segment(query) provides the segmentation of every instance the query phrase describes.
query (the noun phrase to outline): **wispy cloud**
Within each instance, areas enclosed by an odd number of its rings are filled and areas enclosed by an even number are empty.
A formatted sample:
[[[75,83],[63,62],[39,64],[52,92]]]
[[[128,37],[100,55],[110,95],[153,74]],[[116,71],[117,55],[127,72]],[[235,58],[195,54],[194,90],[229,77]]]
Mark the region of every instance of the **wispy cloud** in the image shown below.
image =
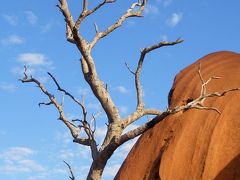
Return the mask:
[[[118,171],[121,166],[121,164],[113,164],[115,165],[107,166],[104,171],[104,176],[109,177],[114,177]]]
[[[149,4],[145,7],[144,12],[146,15],[155,15],[159,14],[159,10],[158,6],[153,5]]]
[[[60,159],[64,160],[68,160],[71,159],[77,155],[73,152],[73,151],[65,149],[60,151],[60,156],[59,154]]]
[[[161,38],[162,41],[168,41],[168,36],[166,35],[162,35]]]
[[[156,0],[156,2],[163,4],[163,6],[167,7],[168,6],[172,3],[172,0]]]
[[[31,25],[35,25],[37,23],[38,17],[31,11],[25,11],[24,13],[26,16],[27,20]]]
[[[0,90],[7,92],[12,93],[16,91],[16,86],[13,84],[4,82],[0,82]]]
[[[100,111],[101,110],[101,106],[100,103],[95,103],[89,102],[91,103],[88,103],[86,107],[96,111]]]
[[[58,132],[55,137],[54,139],[57,141],[61,141],[62,142],[66,145],[69,145],[67,144],[72,143],[72,139],[73,139],[71,136],[71,135],[68,131],[63,133],[62,132]]]
[[[137,138],[133,140],[126,143],[122,146],[122,150],[126,153],[128,154],[132,148],[135,144],[137,140]]]
[[[28,156],[35,154],[33,153],[35,152],[31,149],[27,147],[13,147],[9,149],[4,152],[2,152],[0,153],[0,157],[1,159],[10,160],[21,160],[27,157]]]
[[[11,35],[1,40],[1,44],[6,45],[17,45],[22,44],[26,41],[25,40],[24,38],[17,35]]]
[[[171,16],[171,18],[167,20],[167,24],[171,27],[175,27],[181,20],[183,16],[182,13],[173,13]]]
[[[118,86],[114,89],[120,93],[125,94],[129,92],[129,90],[123,86],[121,85]]]
[[[126,106],[120,106],[119,109],[121,114],[127,114],[128,112],[128,107]]]
[[[3,14],[2,16],[5,21],[9,24],[13,26],[16,26],[18,23],[18,17],[15,15]]]
[[[107,127],[105,126],[100,126],[102,127],[97,127],[95,133],[95,137],[99,139],[103,139],[105,136],[107,131]]]
[[[35,154],[35,151],[30,148],[24,147],[13,147],[3,152],[0,152],[0,160],[4,161],[0,167],[0,172],[4,173],[8,173],[12,174],[13,173],[32,172],[40,172],[45,171],[45,168],[32,159],[32,155]]]
[[[139,125],[131,124],[128,126],[127,127],[127,128],[122,132],[125,133],[138,127],[138,126]]]
[[[45,33],[49,31],[53,28],[53,23],[49,22],[49,23],[44,24],[46,25],[41,26],[41,32],[44,33]]]
[[[21,77],[23,76],[24,68],[23,68],[26,64],[27,68],[27,72],[26,72],[29,76],[32,75],[33,75],[39,80],[43,83],[47,81],[49,78],[46,74],[46,72],[51,71],[54,69],[53,63],[52,62],[45,54],[39,53],[21,53],[16,57],[16,61],[20,63],[20,65],[18,66],[13,67],[11,70],[11,72],[19,77]]]
[[[126,24],[128,27],[132,27],[136,25],[136,22],[132,20],[128,20],[127,22],[126,20]]]
[[[87,88],[83,87],[79,87],[77,91],[79,95],[80,94],[82,96],[87,96],[90,92],[91,91]]]
[[[45,64],[49,63],[47,58],[44,54],[38,53],[21,53],[23,54],[19,54],[18,58],[16,59],[20,62],[27,65],[47,65]]]

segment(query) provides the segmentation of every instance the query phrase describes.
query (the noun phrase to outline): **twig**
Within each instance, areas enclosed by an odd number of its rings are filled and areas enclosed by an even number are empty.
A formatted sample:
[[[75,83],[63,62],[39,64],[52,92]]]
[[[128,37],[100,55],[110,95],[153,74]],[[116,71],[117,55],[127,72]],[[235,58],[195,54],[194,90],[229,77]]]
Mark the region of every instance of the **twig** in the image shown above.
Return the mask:
[[[75,177],[72,170],[70,165],[65,161],[63,161],[68,167],[68,168],[71,176],[68,177],[72,180],[75,180]]]
[[[214,107],[208,107],[204,105],[204,101],[208,98],[213,97],[221,97],[227,94],[227,93],[240,90],[240,88],[234,88],[226,90],[222,92],[219,92],[207,93],[206,85],[213,79],[219,79],[219,77],[214,76],[210,77],[207,81],[205,81],[201,73],[201,64],[199,64],[199,67],[198,72],[202,85],[201,84],[201,89],[199,97],[190,101],[185,105],[179,106],[174,107],[171,111],[171,109],[167,109],[166,111],[161,113],[154,118],[150,121],[142,125],[137,128],[130,131],[122,135],[118,138],[116,140],[117,145],[119,146],[125,142],[138,136],[154,126],[154,125],[163,120],[168,116],[177,113],[181,111],[185,111],[191,109],[208,110],[218,112],[216,113],[221,114],[220,110],[218,108]],[[139,114],[133,114],[131,118],[131,115],[130,118],[125,120],[126,126],[130,123],[131,123],[133,118],[136,119],[140,117]],[[138,115],[138,117],[135,116]]]
[[[125,61],[125,65],[131,74],[136,75],[136,74],[129,66]]]
[[[57,87],[59,91],[63,92],[64,94],[68,96],[81,107],[84,117],[84,119],[86,119],[87,113],[87,112],[86,108],[84,104],[84,100],[82,100],[82,102],[74,97],[74,96],[65,90],[66,89],[61,88],[58,82],[54,76],[50,73],[48,71],[48,74],[53,80]]]
[[[146,115],[158,115],[162,114],[162,111],[151,109],[145,109],[144,104],[142,97],[142,91],[140,79],[140,75],[144,60],[146,55],[152,51],[165,46],[172,46],[180,43],[184,41],[180,39],[176,39],[178,40],[171,42],[161,41],[161,42],[143,49],[141,51],[136,71],[131,70],[129,66],[125,63],[126,66],[130,72],[131,73],[135,76],[135,86],[137,94],[137,104],[135,112],[134,112],[126,118],[124,119],[122,123],[124,127],[126,127],[130,124],[142,117]]]
[[[44,105],[48,105],[53,104],[58,111],[59,115],[59,117],[58,119],[60,120],[67,126],[71,133],[73,138],[74,138],[74,142],[76,142],[83,145],[90,146],[90,144],[89,139],[81,138],[79,136],[79,131],[78,127],[77,127],[68,120],[63,111],[63,107],[58,102],[56,98],[45,88],[43,84],[38,81],[38,80],[31,76],[30,77],[30,78],[27,76],[26,75],[27,68],[25,68],[24,74],[24,78],[19,80],[23,83],[35,83],[48,98],[49,98],[50,102],[48,103],[39,103],[39,106]]]
[[[131,17],[142,17],[142,13],[144,9],[146,1],[144,0],[143,2],[139,3],[133,3],[130,7],[114,24],[110,26],[104,31],[97,33],[95,37],[93,39],[89,45],[89,49],[92,49],[100,39],[106,36],[121,26],[123,22],[127,19]],[[137,6],[140,7],[135,11],[134,11]]]
[[[40,107],[42,106],[40,105],[46,105],[47,106],[53,104],[52,102],[44,103],[46,102],[42,102],[37,105]]]

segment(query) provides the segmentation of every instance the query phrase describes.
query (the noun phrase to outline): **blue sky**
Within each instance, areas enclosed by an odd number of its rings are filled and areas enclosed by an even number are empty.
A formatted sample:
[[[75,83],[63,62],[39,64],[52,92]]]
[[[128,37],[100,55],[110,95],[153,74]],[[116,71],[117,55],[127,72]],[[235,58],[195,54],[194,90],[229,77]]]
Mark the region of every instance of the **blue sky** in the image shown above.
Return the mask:
[[[73,45],[66,42],[65,35],[65,25],[61,14],[56,7],[57,0],[39,1],[22,0],[22,1],[9,0],[2,2],[0,14],[0,98],[1,119],[0,134],[0,179],[19,180],[33,180],[52,179],[63,180],[67,179],[68,173],[66,165],[61,161],[65,160],[70,163],[78,179],[85,179],[89,167],[90,157],[88,149],[72,143],[68,131],[61,122],[57,120],[58,115],[54,107],[38,107],[39,102],[47,101],[46,97],[32,84],[22,84],[17,80],[22,77],[23,66],[27,65],[29,70],[36,78],[40,79],[55,96],[61,98],[61,94],[57,93],[56,88],[45,72],[50,71],[58,80],[62,87],[66,89],[77,97],[86,96],[85,102],[90,115],[99,111],[100,107],[82,77],[79,61],[80,54]],[[180,1],[172,0],[151,0],[146,8],[144,18],[130,19],[124,23],[122,27],[101,41],[92,52],[101,79],[108,84],[110,93],[120,110],[122,116],[126,116],[134,110],[136,102],[133,78],[124,65],[125,61],[134,69],[137,63],[140,49],[162,40],[175,40],[180,37],[186,41],[180,45],[160,49],[147,56],[143,69],[141,78],[143,87],[145,103],[147,107],[152,107],[163,109],[167,108],[167,95],[175,76],[179,71],[199,58],[209,53],[222,50],[240,51],[239,43],[240,39],[239,33],[240,29],[239,13],[240,0],[222,1],[212,0],[190,1],[184,0]],[[118,0],[116,4],[108,5],[90,18],[83,25],[81,32],[89,41],[94,35],[94,28],[93,23],[97,22],[99,29],[103,30],[114,22],[130,5],[133,1]],[[109,162],[104,173],[104,179],[108,180],[112,178],[129,151],[134,141],[124,145],[117,151]],[[65,107],[65,114],[72,119],[81,117],[81,110],[74,104],[66,98]],[[101,115],[97,121],[97,138],[100,143],[106,129],[105,124],[105,116]],[[75,17],[80,11],[80,3],[69,0],[69,6]],[[146,121],[145,117],[141,122]],[[132,128],[138,125],[134,124]]]

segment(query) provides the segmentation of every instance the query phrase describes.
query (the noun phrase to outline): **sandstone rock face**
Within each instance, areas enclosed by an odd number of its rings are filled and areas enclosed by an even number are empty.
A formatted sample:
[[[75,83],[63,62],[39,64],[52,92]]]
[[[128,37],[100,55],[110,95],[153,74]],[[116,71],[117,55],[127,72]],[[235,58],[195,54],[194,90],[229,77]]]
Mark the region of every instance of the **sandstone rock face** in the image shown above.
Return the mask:
[[[142,135],[137,142],[127,157],[115,178],[118,180],[140,180],[147,179],[152,180],[156,179],[167,180],[240,180],[240,92],[236,91],[219,98],[211,98],[205,101],[205,105],[211,107],[216,107],[221,111],[221,115],[213,111],[199,110],[193,109],[170,116]],[[186,100],[199,97],[201,82],[197,73],[200,61],[202,68],[202,75],[205,80],[212,76],[219,76],[221,79],[211,81],[207,86],[207,92],[221,92],[227,89],[236,87],[240,87],[240,54],[225,51],[210,54],[204,57],[180,72],[176,77],[169,98],[169,107],[172,108],[178,105],[186,102]]]

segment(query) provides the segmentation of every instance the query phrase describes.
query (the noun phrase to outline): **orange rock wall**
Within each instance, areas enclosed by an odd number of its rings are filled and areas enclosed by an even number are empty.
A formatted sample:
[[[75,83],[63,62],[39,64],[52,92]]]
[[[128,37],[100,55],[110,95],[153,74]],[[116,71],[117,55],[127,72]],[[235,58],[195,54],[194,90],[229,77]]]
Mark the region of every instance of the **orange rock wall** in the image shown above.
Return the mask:
[[[217,98],[209,98],[205,103],[206,106],[218,108],[221,112],[221,116],[214,111],[200,110],[193,109],[170,116],[142,135],[133,148],[124,162],[115,179],[120,180],[140,180],[144,179],[179,180],[196,180],[200,179],[209,180],[225,180],[240,179],[240,91],[230,93],[223,97]],[[176,76],[169,99],[170,99],[169,106],[171,108],[184,103],[189,99],[198,97],[200,92],[201,82],[198,73],[199,62],[201,62],[203,78],[206,80],[212,76],[219,76],[221,79],[211,81],[207,86],[207,92],[221,92],[227,89],[236,87],[240,87],[240,54],[225,51],[209,54],[183,70]]]

